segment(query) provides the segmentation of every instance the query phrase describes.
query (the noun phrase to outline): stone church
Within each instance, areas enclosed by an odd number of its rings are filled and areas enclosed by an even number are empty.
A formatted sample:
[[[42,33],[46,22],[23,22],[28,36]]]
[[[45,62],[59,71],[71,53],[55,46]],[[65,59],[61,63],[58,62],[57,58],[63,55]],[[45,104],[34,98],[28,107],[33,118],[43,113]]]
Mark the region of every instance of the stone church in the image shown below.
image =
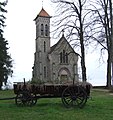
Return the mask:
[[[35,21],[36,29],[36,35],[35,44],[36,50],[34,54],[34,63],[33,67],[32,76],[33,79],[42,81],[47,82],[51,81],[54,83],[69,83],[74,81],[72,80],[78,81],[78,67],[77,63],[78,59],[78,55],[74,50],[66,39],[63,33],[61,39],[60,37],[57,43],[52,46],[50,46],[50,20],[51,16],[42,8],[42,9],[39,13],[34,20]]]

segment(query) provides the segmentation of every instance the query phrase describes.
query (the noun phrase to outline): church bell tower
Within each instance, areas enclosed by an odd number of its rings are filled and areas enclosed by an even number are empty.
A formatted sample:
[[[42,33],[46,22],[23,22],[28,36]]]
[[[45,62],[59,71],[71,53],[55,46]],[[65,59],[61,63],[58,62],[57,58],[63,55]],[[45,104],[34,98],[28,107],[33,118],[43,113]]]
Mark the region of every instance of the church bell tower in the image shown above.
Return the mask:
[[[49,72],[50,71],[49,68],[49,63],[48,54],[50,50],[50,20],[51,16],[42,8],[42,9],[39,13],[34,20],[35,21],[36,29],[36,33],[35,46],[36,50],[35,48],[34,61],[33,71],[32,75],[33,74],[32,78],[43,81],[47,81],[51,78],[48,77],[50,77]]]

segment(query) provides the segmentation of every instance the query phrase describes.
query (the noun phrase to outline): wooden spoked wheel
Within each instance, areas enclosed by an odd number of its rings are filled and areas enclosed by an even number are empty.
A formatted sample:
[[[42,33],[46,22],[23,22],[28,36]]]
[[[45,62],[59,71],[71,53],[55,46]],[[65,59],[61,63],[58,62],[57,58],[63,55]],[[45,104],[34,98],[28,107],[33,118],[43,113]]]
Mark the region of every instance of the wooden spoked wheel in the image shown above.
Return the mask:
[[[37,102],[36,94],[31,94],[32,101],[32,105],[35,105]]]
[[[70,86],[68,87],[63,91],[61,99],[62,99],[62,104],[63,102],[64,106],[70,108],[68,107],[73,107],[78,106],[80,108],[84,107],[84,106],[87,101],[87,95],[83,87],[82,86],[78,86],[72,85],[74,86]]]
[[[31,94],[29,91],[25,90],[27,91],[23,91],[19,92],[15,98],[15,101],[16,105],[20,106],[24,106],[22,105],[26,106],[30,106],[35,105],[37,101],[36,96],[37,95]]]
[[[15,102],[17,106],[22,106],[23,104],[23,94],[22,93],[18,93],[16,97],[15,98]]]

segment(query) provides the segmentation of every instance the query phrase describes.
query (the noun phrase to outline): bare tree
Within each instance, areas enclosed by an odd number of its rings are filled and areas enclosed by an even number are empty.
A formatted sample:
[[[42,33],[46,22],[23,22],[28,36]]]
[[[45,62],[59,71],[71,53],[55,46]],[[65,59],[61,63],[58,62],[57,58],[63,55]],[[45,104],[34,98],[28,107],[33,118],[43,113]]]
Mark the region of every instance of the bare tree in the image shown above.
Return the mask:
[[[113,30],[112,25],[112,4],[111,0],[95,0],[95,1],[93,0],[91,5],[92,7],[92,12],[96,13],[95,14],[93,17],[93,21],[92,22],[97,24],[94,25],[98,28],[96,29],[94,29],[94,33],[93,38],[95,38],[95,39],[102,47],[102,49],[100,50],[106,49],[108,53],[107,66],[107,84],[106,82],[107,87],[109,87],[110,89],[111,85],[111,68],[112,52],[112,48],[113,50],[112,45],[113,47],[112,43],[113,45],[112,40],[112,32],[113,34],[112,28]],[[95,32],[96,30],[98,33],[98,34]],[[97,37],[94,37],[95,36]]]
[[[92,24],[89,19],[89,18],[91,11],[90,9],[86,9],[88,5],[87,2],[87,0],[56,0],[52,0],[53,3],[57,3],[57,16],[54,18],[56,19],[54,23],[53,23],[56,27],[55,32],[56,33],[57,33],[56,31],[58,30],[62,31],[62,29],[65,30],[66,34],[67,34],[66,37],[69,38],[70,38],[70,42],[73,42],[75,47],[76,45],[80,47],[81,60],[82,76],[82,80],[85,81],[87,80],[86,73],[85,56],[85,46],[89,44],[91,41],[90,42],[91,34],[90,36],[92,30],[91,26]]]
[[[62,29],[66,31],[67,35],[67,36],[65,37],[70,38],[70,42],[73,42],[74,46],[80,46],[81,54],[81,59],[82,77],[83,81],[86,81],[86,75],[85,56],[85,47],[90,44],[92,44],[99,43],[101,46],[101,51],[105,50],[105,48],[108,52],[107,69],[107,87],[110,87],[111,85],[111,62],[113,58],[112,55],[113,43],[112,38],[113,34],[112,21],[112,1],[110,0],[86,0],[52,0],[53,3],[57,3],[57,16],[55,17],[56,19],[54,23],[57,27],[56,26],[55,32],[55,34],[57,30],[60,30],[61,31]]]

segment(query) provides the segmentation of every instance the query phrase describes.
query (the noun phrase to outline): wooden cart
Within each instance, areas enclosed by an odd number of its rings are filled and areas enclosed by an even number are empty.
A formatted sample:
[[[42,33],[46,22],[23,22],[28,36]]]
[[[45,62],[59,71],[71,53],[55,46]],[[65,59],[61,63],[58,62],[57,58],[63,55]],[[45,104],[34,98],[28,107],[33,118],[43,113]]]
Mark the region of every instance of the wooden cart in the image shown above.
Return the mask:
[[[41,98],[58,98],[60,97],[64,106],[67,107],[73,107],[78,106],[79,108],[83,108],[86,103],[88,98],[89,98],[90,94],[90,90],[91,86],[90,84],[78,84],[70,85],[54,84],[56,85],[52,84],[45,84],[41,85],[31,84],[27,84],[26,85],[25,80],[23,84],[14,84],[14,93],[16,94],[15,101],[15,102],[18,106],[23,105],[31,106],[36,104],[38,99]]]

